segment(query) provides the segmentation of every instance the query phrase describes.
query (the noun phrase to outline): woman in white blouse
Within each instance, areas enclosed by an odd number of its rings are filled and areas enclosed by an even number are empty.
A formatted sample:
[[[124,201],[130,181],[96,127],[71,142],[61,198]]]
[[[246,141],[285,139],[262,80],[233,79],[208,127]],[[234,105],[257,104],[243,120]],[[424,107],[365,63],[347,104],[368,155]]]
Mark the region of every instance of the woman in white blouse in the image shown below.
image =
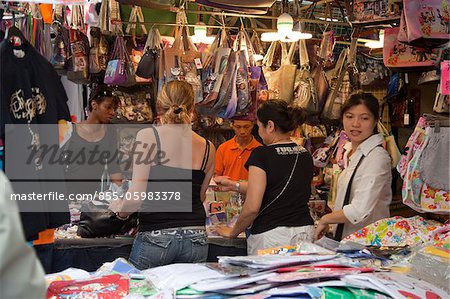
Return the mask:
[[[377,122],[379,117],[379,102],[372,94],[359,91],[355,93],[347,100],[342,109],[342,119],[344,130],[348,135],[351,142],[351,149],[348,153],[348,166],[341,174],[338,181],[337,195],[333,212],[324,216],[320,219],[314,236],[318,239],[328,232],[330,224],[339,224],[335,228],[335,237],[339,240],[378,220],[389,217],[389,208],[392,198],[391,184],[392,178],[390,157],[387,151],[382,147],[383,137],[376,133]]]

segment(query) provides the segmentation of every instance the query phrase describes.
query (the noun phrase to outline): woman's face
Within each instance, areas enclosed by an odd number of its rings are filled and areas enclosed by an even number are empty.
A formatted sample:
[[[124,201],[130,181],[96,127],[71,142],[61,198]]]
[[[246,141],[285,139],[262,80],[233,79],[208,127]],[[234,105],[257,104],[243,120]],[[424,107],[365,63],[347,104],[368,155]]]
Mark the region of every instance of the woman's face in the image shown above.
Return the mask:
[[[116,113],[116,108],[117,108],[114,102],[113,98],[109,97],[103,99],[100,103],[96,102],[97,101],[92,102],[93,113],[95,113],[95,117],[99,120],[100,123],[111,123],[111,122],[114,117]]]
[[[345,132],[347,133],[352,143],[360,144],[372,135],[374,131],[377,121],[374,116],[366,106],[362,104],[360,104],[352,107],[345,112],[343,116],[343,124]]]

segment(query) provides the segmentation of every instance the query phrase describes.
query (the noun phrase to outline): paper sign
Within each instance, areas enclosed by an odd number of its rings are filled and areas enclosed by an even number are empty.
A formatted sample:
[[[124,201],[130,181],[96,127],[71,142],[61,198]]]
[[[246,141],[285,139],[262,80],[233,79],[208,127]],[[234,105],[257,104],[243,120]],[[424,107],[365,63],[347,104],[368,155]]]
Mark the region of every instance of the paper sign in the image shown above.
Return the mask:
[[[450,60],[445,61],[441,62],[441,82],[440,80],[441,94],[444,95],[450,95]]]

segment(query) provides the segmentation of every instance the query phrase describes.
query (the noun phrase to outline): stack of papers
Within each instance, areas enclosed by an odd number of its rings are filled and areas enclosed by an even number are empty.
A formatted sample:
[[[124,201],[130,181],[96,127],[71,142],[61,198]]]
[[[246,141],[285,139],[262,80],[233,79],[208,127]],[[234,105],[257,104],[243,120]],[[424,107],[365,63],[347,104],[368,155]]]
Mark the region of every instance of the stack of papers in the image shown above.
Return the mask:
[[[265,255],[261,256],[244,256],[228,257],[226,256],[218,257],[220,264],[227,264],[241,266],[256,269],[263,270],[272,269],[280,267],[305,263],[309,263],[327,260],[334,258],[337,255],[292,255],[288,256],[282,255]]]

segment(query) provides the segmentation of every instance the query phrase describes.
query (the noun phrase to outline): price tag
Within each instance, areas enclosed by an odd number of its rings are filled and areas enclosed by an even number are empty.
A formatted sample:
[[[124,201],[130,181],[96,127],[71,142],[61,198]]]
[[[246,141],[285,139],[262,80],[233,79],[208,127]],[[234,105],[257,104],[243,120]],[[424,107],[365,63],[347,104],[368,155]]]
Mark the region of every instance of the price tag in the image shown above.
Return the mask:
[[[450,60],[445,61],[441,62],[441,79],[440,83],[441,93],[443,95],[450,95]]]
[[[196,68],[198,69],[202,69],[203,67],[202,68],[202,63],[200,58],[195,58],[194,60]]]
[[[409,125],[410,123],[410,115],[408,114],[404,114],[404,125]]]

